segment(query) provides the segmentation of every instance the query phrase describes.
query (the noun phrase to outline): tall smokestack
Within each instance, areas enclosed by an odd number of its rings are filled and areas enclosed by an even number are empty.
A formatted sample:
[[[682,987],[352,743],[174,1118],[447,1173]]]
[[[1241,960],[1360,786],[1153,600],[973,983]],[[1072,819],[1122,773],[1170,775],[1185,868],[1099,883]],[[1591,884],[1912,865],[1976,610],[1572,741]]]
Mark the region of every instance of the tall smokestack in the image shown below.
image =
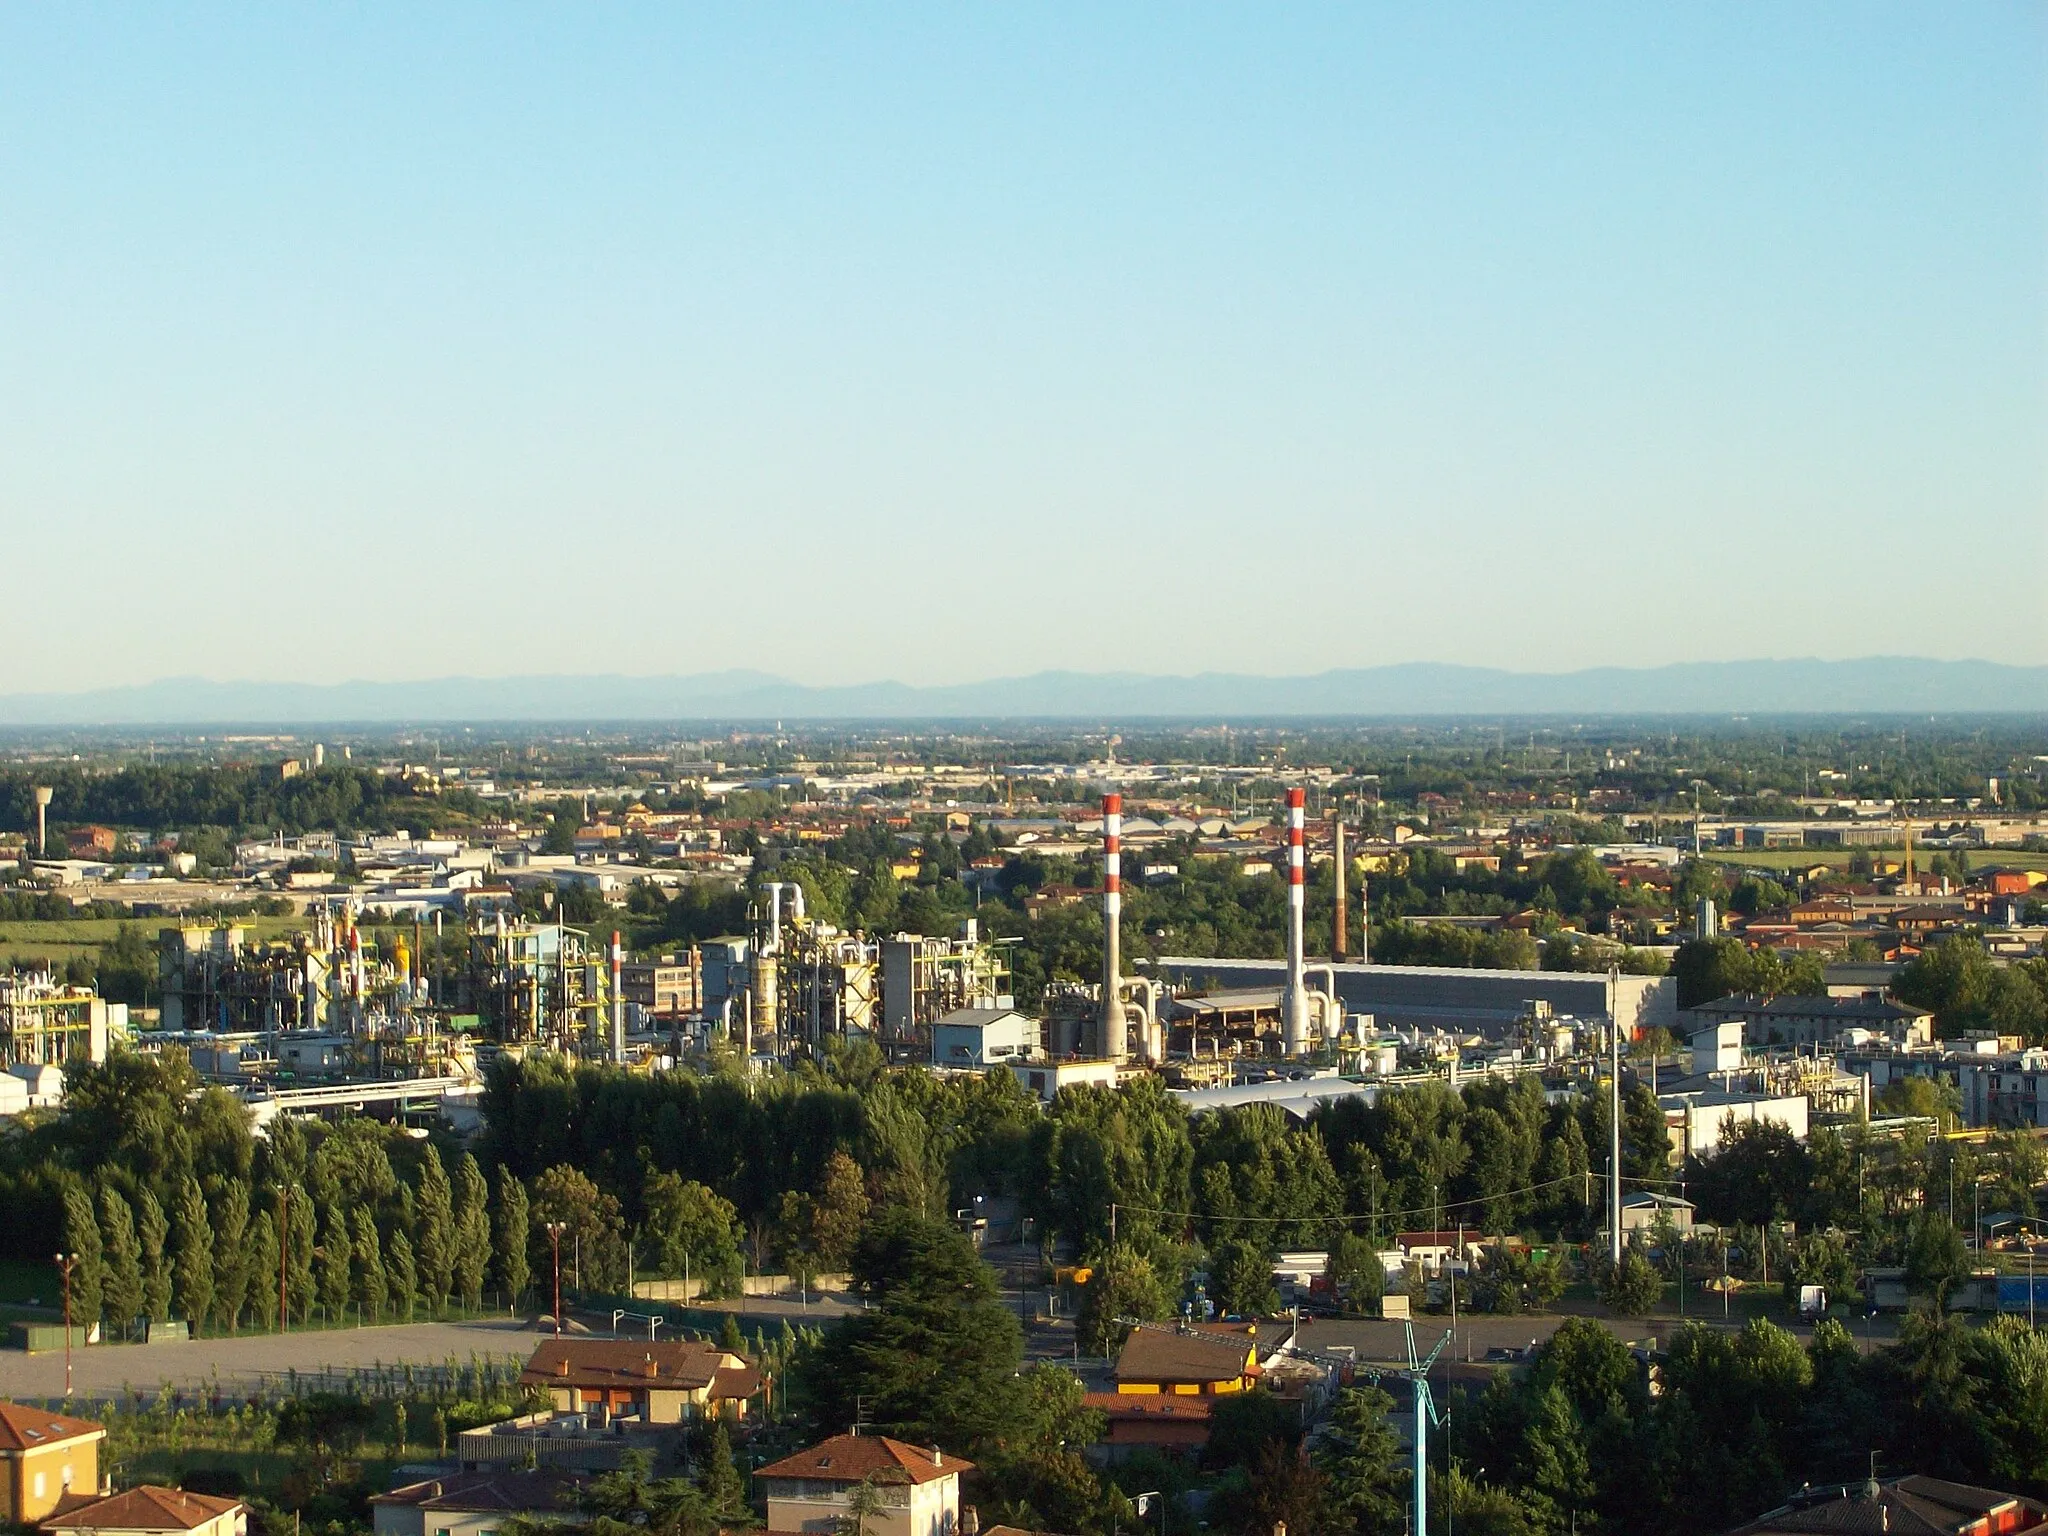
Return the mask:
[[[53,786],[35,786],[33,790],[37,816],[37,857],[48,858],[46,815],[47,810],[53,799]]]
[[[1332,958],[1334,962],[1344,963],[1348,946],[1346,868],[1344,826],[1340,814],[1333,818],[1334,886],[1334,910],[1332,930]]]
[[[1305,791],[1298,787],[1286,791],[1287,821],[1288,939],[1286,987],[1282,999],[1282,1019],[1285,1054],[1299,1057],[1309,1050],[1309,1014],[1304,972],[1305,826]]]
[[[611,1054],[614,1064],[623,1064],[625,1057],[625,1037],[622,977],[623,956],[620,932],[614,929],[611,938],[610,948],[611,1014]]]
[[[1103,796],[1103,876],[1104,966],[1099,1018],[1103,1053],[1119,1063],[1129,1055],[1118,992],[1121,978],[1120,941],[1121,892],[1120,871],[1121,795],[1113,793]]]

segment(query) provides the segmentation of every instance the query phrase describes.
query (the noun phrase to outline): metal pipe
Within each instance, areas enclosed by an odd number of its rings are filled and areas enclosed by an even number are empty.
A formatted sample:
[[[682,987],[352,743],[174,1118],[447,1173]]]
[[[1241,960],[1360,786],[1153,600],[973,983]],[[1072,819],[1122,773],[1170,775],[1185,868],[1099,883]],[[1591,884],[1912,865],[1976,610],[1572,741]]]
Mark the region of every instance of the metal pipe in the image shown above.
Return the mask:
[[[1332,933],[1332,959],[1340,964],[1345,960],[1348,946],[1347,920],[1348,916],[1347,882],[1344,826],[1341,815],[1333,818],[1334,875],[1334,907]]]

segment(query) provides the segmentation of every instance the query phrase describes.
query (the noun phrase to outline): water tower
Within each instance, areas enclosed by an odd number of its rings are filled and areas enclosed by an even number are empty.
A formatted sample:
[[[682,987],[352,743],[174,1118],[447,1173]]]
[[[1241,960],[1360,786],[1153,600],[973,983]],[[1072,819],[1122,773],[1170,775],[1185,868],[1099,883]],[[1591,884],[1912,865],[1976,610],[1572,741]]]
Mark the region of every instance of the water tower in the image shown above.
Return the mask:
[[[53,787],[39,785],[34,787],[34,792],[37,820],[37,847],[38,857],[47,858],[47,810],[53,799]]]

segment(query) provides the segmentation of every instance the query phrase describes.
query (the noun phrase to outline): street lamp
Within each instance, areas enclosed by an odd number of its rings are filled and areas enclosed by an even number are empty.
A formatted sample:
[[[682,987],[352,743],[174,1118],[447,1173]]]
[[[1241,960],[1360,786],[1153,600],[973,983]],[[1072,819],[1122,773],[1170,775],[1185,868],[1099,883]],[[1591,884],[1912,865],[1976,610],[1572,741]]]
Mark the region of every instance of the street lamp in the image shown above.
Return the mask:
[[[75,1254],[59,1252],[55,1256],[55,1261],[60,1271],[63,1293],[63,1316],[65,1335],[65,1396],[68,1402],[73,1393],[72,1358],[71,1276],[78,1259]]]
[[[558,1337],[562,1332],[560,1256],[559,1238],[566,1229],[566,1224],[558,1221],[551,1221],[543,1224],[550,1238],[553,1281],[553,1303],[554,1331]]]

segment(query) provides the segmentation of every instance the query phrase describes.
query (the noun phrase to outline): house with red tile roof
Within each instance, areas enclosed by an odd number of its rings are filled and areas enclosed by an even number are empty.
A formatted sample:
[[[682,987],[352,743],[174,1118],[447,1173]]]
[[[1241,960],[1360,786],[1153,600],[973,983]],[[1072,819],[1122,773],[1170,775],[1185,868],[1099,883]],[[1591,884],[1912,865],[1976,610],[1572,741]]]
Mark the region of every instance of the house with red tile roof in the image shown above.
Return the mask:
[[[934,1447],[918,1447],[881,1435],[840,1435],[756,1470],[756,1485],[767,1501],[767,1530],[778,1533],[833,1533],[851,1518],[855,1491],[867,1487],[879,1499],[880,1509],[863,1520],[868,1536],[959,1536],[961,1474],[974,1469],[972,1463]]]

